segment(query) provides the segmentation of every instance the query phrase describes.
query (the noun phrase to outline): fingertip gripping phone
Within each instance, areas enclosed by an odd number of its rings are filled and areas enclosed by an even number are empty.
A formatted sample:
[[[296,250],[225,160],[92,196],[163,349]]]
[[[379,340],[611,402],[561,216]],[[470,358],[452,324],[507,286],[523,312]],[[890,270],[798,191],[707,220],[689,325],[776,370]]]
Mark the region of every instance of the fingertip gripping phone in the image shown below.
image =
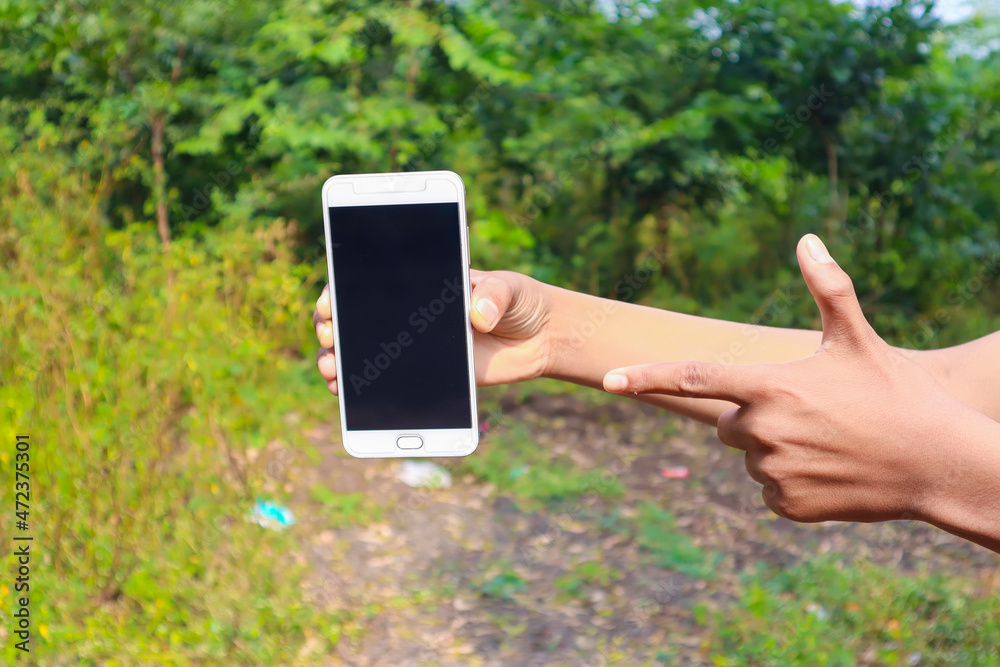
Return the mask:
[[[340,413],[344,447],[351,456],[366,458],[461,456],[472,453],[478,444],[476,389],[470,307],[469,253],[464,184],[457,174],[447,171],[341,175],[326,180],[322,192]]]

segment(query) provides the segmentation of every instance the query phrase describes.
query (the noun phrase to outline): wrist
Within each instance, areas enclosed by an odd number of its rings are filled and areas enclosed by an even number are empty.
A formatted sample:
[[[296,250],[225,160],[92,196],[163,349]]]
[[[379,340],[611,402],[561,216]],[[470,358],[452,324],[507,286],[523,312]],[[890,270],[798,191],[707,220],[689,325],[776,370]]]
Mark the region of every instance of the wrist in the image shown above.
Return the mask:
[[[619,302],[600,298],[545,284],[545,297],[548,304],[548,316],[546,322],[546,362],[543,372],[544,377],[591,385],[593,379],[587,375],[588,347],[592,347],[601,330],[608,322],[614,312],[622,306]]]
[[[925,474],[924,493],[919,495],[919,502],[913,507],[914,517],[997,551],[1000,546],[1000,424],[962,404],[953,410],[942,410],[948,417],[949,426],[933,445],[939,456],[935,457],[936,465]]]
[[[543,361],[539,377],[558,379],[565,379],[566,356],[565,351],[567,339],[566,334],[566,300],[568,291],[545,283],[541,283],[542,297],[546,307],[546,315],[542,333]]]

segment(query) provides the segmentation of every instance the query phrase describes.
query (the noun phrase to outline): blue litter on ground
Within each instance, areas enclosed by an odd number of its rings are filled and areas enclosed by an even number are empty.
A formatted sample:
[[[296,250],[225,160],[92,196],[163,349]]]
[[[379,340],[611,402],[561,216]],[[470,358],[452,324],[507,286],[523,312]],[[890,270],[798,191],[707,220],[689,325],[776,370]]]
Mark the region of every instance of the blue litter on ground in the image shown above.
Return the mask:
[[[258,499],[255,504],[253,509],[250,514],[249,519],[264,527],[276,529],[285,528],[294,524],[295,520],[294,516],[288,508],[273,502]]]

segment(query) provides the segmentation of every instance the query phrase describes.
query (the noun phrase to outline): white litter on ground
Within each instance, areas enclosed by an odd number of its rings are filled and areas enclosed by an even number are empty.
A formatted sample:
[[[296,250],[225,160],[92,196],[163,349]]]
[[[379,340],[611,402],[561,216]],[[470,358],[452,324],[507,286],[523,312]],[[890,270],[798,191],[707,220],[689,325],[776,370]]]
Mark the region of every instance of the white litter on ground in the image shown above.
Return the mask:
[[[412,488],[450,488],[452,481],[451,475],[448,470],[433,462],[407,459],[403,461],[397,474],[398,479]]]

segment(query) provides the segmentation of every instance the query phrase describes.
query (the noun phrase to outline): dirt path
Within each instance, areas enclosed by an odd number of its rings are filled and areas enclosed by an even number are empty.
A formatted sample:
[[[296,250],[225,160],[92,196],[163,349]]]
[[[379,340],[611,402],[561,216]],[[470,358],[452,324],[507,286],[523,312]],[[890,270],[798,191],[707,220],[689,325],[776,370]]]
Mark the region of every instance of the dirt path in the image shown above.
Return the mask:
[[[503,423],[486,434],[479,451],[497,445],[497,433],[510,423],[528,424],[538,447],[568,458],[583,471],[596,470],[617,478],[625,489],[624,497],[610,500],[588,493],[574,500],[535,506],[461,471],[461,462],[439,461],[455,472],[451,489],[412,490],[397,479],[398,461],[359,461],[343,455],[337,423],[309,433],[322,457],[318,465],[299,471],[303,490],[321,482],[337,493],[362,493],[387,510],[368,525],[332,528],[305,493],[300,493],[295,506],[313,570],[311,594],[331,608],[353,610],[357,632],[342,639],[331,665],[584,665],[704,662],[704,630],[693,618],[697,604],[714,608],[732,601],[738,575],[763,561],[776,569],[815,553],[836,552],[909,571],[926,562],[945,571],[955,568],[971,576],[990,576],[997,562],[990,554],[934,529],[914,524],[798,525],[776,517],[761,503],[759,486],[747,477],[740,454],[721,445],[709,428],[630,401],[596,405],[574,397],[540,395],[521,404],[505,399]],[[709,580],[660,566],[629,532],[621,529],[643,501],[651,501],[676,515],[676,528],[707,552],[724,554]],[[666,479],[659,474],[661,467],[682,465],[690,468],[688,479]]]

